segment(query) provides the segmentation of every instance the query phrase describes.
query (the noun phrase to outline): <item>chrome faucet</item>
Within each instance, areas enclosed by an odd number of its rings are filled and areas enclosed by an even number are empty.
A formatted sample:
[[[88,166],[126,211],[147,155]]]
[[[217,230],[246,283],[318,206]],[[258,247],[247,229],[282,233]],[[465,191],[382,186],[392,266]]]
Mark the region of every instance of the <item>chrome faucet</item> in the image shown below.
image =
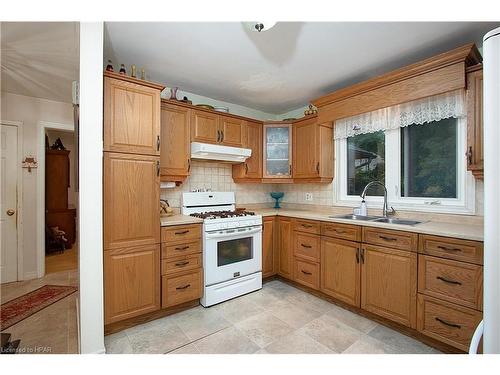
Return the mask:
[[[371,181],[364,187],[363,191],[360,196],[364,201],[368,188],[373,185],[377,184],[383,187],[384,189],[384,197],[383,212],[383,216],[386,217],[394,215],[396,213],[395,209],[391,206],[391,210],[390,213],[388,209],[387,196],[387,190],[385,186],[385,185],[378,181]]]

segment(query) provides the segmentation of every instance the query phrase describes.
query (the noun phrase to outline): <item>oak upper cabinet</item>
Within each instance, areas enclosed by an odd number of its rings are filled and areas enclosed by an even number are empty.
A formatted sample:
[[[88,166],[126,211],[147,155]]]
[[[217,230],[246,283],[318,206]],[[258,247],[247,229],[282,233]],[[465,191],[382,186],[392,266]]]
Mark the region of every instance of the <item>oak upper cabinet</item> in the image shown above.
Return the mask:
[[[349,304],[358,307],[360,306],[360,244],[355,242],[342,240],[333,238],[323,237],[321,240],[321,266],[320,289],[322,292]]]
[[[281,123],[279,124],[264,124],[263,129],[263,179],[291,179],[292,175],[292,131],[291,124]]]
[[[227,116],[219,115],[219,123],[220,141],[219,141],[222,145],[236,147],[243,147],[244,139],[244,123],[245,121],[238,118]]]
[[[191,162],[190,157],[190,136],[191,110],[186,107],[170,104],[162,100],[161,111],[161,140],[160,179],[163,181],[175,181],[182,182],[190,173]]]
[[[243,163],[233,165],[233,179],[237,182],[260,182],[262,177],[262,136],[263,126],[261,122],[246,121],[243,128],[244,130],[244,140],[245,148],[250,148],[252,152],[251,156]]]
[[[302,118],[293,124],[293,176],[294,180],[300,180],[306,182],[331,182],[333,178],[333,130],[332,123],[318,124],[316,116]]]
[[[193,110],[191,117],[191,140],[195,142],[208,143],[212,143],[214,144],[219,142],[221,137],[220,138],[219,122],[218,115],[215,113],[199,110]]]
[[[361,264],[361,308],[411,328],[416,328],[417,258],[417,254],[414,252],[364,244],[361,250],[360,258]]]
[[[262,276],[265,277],[273,276],[276,272],[275,271],[275,265],[274,242],[274,230],[275,216],[265,217],[263,220],[263,229],[262,252]]]
[[[105,306],[105,325],[158,310],[160,306],[160,245],[156,244],[129,248],[104,251],[104,282],[105,290],[104,294]]]
[[[150,82],[144,81],[110,72],[104,72],[104,151],[131,153],[149,155],[160,155],[160,93],[164,87]]]
[[[293,261],[292,263],[293,256],[292,237],[293,223],[292,219],[282,217],[278,217],[277,221],[278,229],[278,239],[277,243],[279,260],[278,263],[278,274],[286,278],[291,279],[293,274]]]
[[[483,164],[484,156],[483,145],[484,141],[483,136],[483,74],[482,63],[478,65],[468,68],[467,79],[467,150],[466,154],[467,160],[467,167],[477,179],[483,179]]]
[[[152,245],[160,243],[159,190],[159,158],[151,156],[104,152],[104,194],[103,198],[104,204],[104,250],[108,250],[141,245]]]

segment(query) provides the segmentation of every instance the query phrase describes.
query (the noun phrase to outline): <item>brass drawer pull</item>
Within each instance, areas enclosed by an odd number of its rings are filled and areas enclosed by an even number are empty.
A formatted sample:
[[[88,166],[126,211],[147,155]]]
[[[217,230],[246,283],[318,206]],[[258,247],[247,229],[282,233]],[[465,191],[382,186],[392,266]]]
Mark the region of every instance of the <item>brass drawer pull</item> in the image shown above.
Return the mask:
[[[176,290],[183,290],[188,288],[192,285],[188,284],[182,287],[177,287]]]
[[[182,235],[190,232],[188,231],[190,230],[184,230],[186,231],[176,232],[173,234],[177,235]]]
[[[301,272],[307,275],[312,275],[312,273],[307,271],[301,270]]]
[[[360,254],[360,250],[358,247],[356,250],[356,263],[359,264],[360,258],[359,260]]]
[[[312,246],[310,245],[305,244],[301,244],[302,247],[307,248],[312,248]]]
[[[447,326],[449,326],[455,328],[461,329],[461,325],[456,324],[447,322],[437,317],[435,317],[435,320]]]
[[[310,228],[314,226],[313,225],[309,224],[302,224],[300,225],[306,228]]]
[[[182,247],[176,247],[175,250],[179,250],[180,251],[184,250],[189,249],[189,246],[186,246]]]
[[[380,238],[387,241],[397,241],[397,238],[384,236],[380,235],[379,234],[379,238]]]
[[[447,279],[440,276],[437,276],[436,279],[438,279],[442,281],[450,284],[461,285],[462,285],[462,283],[457,281]]]
[[[343,234],[347,232],[345,230],[333,229],[336,233]]]
[[[458,248],[453,248],[445,246],[439,245],[440,246],[436,246],[440,249],[447,251],[462,251],[462,249]]]
[[[187,265],[191,262],[188,261],[183,261],[185,262],[181,262],[175,263],[175,266],[180,266],[178,267]]]

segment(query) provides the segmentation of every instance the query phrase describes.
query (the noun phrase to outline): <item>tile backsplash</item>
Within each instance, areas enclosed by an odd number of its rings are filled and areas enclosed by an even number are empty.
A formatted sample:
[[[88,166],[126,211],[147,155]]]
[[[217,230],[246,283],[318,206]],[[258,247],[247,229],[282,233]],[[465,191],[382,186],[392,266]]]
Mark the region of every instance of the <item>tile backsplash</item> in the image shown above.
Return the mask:
[[[194,189],[210,189],[213,191],[234,191],[236,196],[236,204],[241,207],[247,204],[271,204],[275,201],[270,197],[270,192],[275,191],[281,191],[285,193],[282,202],[286,204],[292,204],[322,206],[332,207],[334,202],[333,183],[327,184],[265,184],[241,183],[235,184],[232,178],[232,166],[228,163],[201,161],[193,161],[191,174],[181,186],[168,189],[161,189],[161,198],[168,200],[171,207],[180,208],[181,204],[181,196],[183,192],[188,192]],[[483,185],[482,181],[476,181],[476,216],[484,216],[483,189]],[[306,200],[306,193],[313,195],[311,200]]]

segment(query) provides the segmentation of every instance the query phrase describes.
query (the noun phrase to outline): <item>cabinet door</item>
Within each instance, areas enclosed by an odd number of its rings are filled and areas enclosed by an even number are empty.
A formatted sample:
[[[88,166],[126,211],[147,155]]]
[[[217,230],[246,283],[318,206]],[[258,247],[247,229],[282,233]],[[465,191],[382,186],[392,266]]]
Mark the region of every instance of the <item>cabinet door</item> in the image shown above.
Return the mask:
[[[193,141],[207,143],[218,143],[220,140],[220,134],[218,122],[218,114],[201,111],[193,110],[191,118],[191,140]]]
[[[483,179],[483,162],[484,158],[483,145],[483,70],[481,69],[471,72],[467,74],[467,128],[467,162],[468,170],[472,171],[473,174],[476,178]]]
[[[150,245],[160,243],[159,206],[159,158],[148,156],[128,154],[104,153],[104,250],[143,245]]]
[[[354,306],[360,307],[360,244],[355,242],[341,240],[328,238],[322,238],[321,243],[321,278],[320,287],[322,292]]]
[[[158,244],[145,246],[104,251],[104,288],[105,310],[105,324],[111,323],[154,311],[160,309],[160,248]]]
[[[263,232],[262,255],[262,276],[265,277],[273,276],[275,274],[274,261],[274,217],[268,217],[263,219]]]
[[[263,156],[264,160],[263,175],[264,178],[291,178],[292,174],[291,157],[292,153],[291,144],[291,125],[287,124],[282,125],[268,124],[263,127],[264,143]]]
[[[292,219],[280,218],[278,220],[278,228],[279,232],[278,235],[279,265],[279,269],[278,273],[282,276],[291,279],[293,274],[292,253]]]
[[[104,151],[109,151],[153,155],[159,155],[160,119],[160,91],[157,89],[119,80],[113,78],[105,77],[104,86]]]
[[[416,328],[416,295],[417,273],[417,253],[369,245],[363,245],[361,253],[361,308],[404,325],[412,328]]]
[[[299,122],[293,125],[293,178],[309,178],[318,177],[320,173],[319,156],[319,141],[318,126],[316,122],[316,118],[312,118],[308,120]]]
[[[161,170],[161,179],[169,181],[183,181],[190,171],[190,119],[191,111],[184,107],[162,104],[161,115],[161,158],[160,162]]]
[[[244,121],[242,120],[226,116],[219,116],[219,129],[221,133],[221,142],[223,145],[235,147],[243,147],[243,129]]]
[[[244,147],[252,149],[252,154],[244,163],[233,165],[233,179],[262,179],[262,135],[263,127],[262,123],[247,121],[244,125]]]

